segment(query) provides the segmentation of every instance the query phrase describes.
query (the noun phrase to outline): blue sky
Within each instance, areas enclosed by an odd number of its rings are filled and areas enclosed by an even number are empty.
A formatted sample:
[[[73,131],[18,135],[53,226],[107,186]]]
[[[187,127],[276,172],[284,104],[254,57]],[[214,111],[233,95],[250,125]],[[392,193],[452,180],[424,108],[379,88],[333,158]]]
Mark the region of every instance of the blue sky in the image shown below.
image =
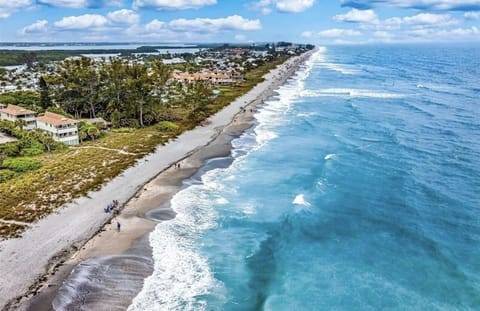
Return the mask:
[[[259,42],[284,40],[296,42],[309,42],[317,44],[348,43],[415,42],[480,42],[480,0],[286,0],[0,0],[0,42],[22,41],[85,42],[91,41],[102,42],[244,42]]]

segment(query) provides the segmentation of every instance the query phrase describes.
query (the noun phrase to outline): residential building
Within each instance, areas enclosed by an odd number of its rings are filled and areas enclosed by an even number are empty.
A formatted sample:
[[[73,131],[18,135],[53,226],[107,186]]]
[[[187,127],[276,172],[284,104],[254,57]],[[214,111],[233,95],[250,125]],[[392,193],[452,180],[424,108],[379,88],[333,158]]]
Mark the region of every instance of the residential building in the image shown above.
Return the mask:
[[[15,105],[9,104],[7,107],[0,109],[0,120],[6,120],[14,122],[18,120],[23,120],[27,124],[22,129],[29,130],[34,130],[36,127],[36,123],[35,118],[36,112]]]
[[[79,144],[78,128],[77,125],[78,121],[71,119],[55,113],[50,112],[46,112],[44,115],[37,118],[37,128],[47,133],[53,137],[57,141],[59,141],[68,145],[75,145]]]
[[[233,70],[225,71],[216,70],[212,71],[206,70],[190,74],[186,72],[182,72],[178,70],[174,70],[172,76],[174,80],[182,82],[189,82],[200,81],[209,84],[217,86],[224,85],[231,85],[241,81],[244,78],[241,74]]]

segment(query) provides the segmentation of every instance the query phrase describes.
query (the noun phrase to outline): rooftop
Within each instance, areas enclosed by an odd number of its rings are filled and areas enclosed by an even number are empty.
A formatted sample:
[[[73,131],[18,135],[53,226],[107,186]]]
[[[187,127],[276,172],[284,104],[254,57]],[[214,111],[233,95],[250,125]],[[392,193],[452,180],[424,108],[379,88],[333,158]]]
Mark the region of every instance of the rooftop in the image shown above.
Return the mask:
[[[37,117],[37,121],[41,121],[50,124],[57,126],[60,125],[66,125],[75,124],[79,122],[76,120],[65,117],[65,116],[50,112],[46,112],[43,116]]]
[[[10,104],[8,104],[8,106],[6,108],[0,109],[0,113],[1,112],[16,116],[34,114],[36,114],[36,112],[26,109],[25,108]]]

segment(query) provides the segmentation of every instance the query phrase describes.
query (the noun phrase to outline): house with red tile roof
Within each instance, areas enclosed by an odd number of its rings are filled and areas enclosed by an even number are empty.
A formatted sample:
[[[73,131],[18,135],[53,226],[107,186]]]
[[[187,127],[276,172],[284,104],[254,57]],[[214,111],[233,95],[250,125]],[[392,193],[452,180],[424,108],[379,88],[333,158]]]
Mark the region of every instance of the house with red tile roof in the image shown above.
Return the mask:
[[[36,112],[32,111],[16,105],[9,104],[5,107],[0,109],[0,120],[6,120],[14,122],[18,120],[23,120],[27,124],[22,129],[29,130],[34,130],[36,127],[36,122],[35,120]]]
[[[50,135],[57,141],[59,141],[68,145],[75,145],[79,144],[78,128],[77,124],[79,121],[65,117],[62,115],[50,112],[47,112],[42,116],[37,117],[37,128]]]

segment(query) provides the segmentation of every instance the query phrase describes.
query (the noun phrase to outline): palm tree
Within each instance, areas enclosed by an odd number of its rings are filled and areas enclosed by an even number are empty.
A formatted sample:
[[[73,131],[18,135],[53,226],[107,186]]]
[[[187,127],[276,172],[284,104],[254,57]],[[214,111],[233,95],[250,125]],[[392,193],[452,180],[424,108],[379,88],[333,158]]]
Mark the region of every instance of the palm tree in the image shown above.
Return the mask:
[[[52,136],[51,136],[47,134],[42,134],[39,139],[40,141],[48,152],[50,152],[52,148],[55,143],[55,141]]]
[[[92,140],[96,140],[94,139],[99,135],[99,131],[98,128],[93,125],[92,125],[87,128],[87,134]]]
[[[27,126],[27,122],[25,120],[21,119],[16,119],[14,123],[15,123],[15,127],[21,130],[23,130],[24,127]]]

